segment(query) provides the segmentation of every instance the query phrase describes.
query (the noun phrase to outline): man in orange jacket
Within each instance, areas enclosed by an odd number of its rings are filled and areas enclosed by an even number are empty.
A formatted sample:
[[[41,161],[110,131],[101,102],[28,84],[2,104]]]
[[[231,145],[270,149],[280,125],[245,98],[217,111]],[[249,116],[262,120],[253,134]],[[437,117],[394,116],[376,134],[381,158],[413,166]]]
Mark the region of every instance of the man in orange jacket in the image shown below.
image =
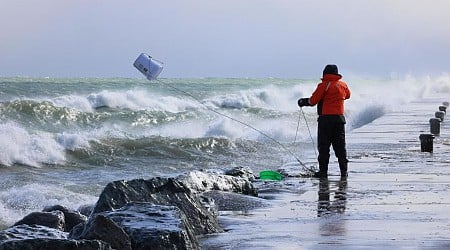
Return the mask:
[[[323,75],[322,82],[320,82],[310,98],[299,98],[298,103],[299,107],[317,105],[317,111],[319,116],[318,121],[318,149],[319,153],[318,157],[319,167],[319,171],[314,173],[314,177],[321,178],[326,178],[328,175],[328,168],[330,153],[330,146],[332,145],[340,166],[341,177],[347,177],[347,167],[348,163],[345,138],[345,125],[346,121],[344,115],[344,100],[349,99],[351,93],[346,83],[341,81],[342,75],[338,74],[338,69],[336,65],[326,65],[323,71]]]

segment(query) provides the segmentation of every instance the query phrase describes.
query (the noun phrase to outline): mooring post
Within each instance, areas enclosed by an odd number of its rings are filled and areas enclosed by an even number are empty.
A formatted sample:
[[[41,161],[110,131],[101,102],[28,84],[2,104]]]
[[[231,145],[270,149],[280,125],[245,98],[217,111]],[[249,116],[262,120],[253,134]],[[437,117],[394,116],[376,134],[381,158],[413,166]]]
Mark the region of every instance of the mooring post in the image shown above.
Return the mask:
[[[437,111],[436,113],[435,111],[435,116],[436,118],[440,118],[442,122],[444,121],[445,113],[446,112],[441,111]]]
[[[434,136],[431,134],[420,134],[419,138],[421,143],[421,152],[428,152],[432,153],[433,151],[433,142]]]
[[[440,129],[441,119],[439,118],[432,118],[429,120],[430,126],[430,133],[434,135],[439,135],[440,133]]]

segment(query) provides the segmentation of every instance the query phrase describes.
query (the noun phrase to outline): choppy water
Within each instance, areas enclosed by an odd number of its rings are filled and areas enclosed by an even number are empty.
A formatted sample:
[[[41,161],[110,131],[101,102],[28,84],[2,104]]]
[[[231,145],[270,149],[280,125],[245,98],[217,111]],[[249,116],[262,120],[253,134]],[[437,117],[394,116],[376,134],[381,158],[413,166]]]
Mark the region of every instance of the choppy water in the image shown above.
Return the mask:
[[[226,169],[236,166],[250,167],[255,172],[265,169],[276,169],[285,165],[297,164],[291,153],[308,165],[315,165],[315,154],[306,123],[296,103],[298,98],[309,96],[320,79],[236,79],[214,78],[192,79],[163,79],[159,82],[149,82],[144,79],[101,78],[91,79],[78,78],[66,79],[17,77],[0,79],[0,227],[8,226],[29,212],[38,210],[47,205],[61,204],[75,209],[81,205],[94,203],[105,184],[113,180],[175,175],[195,169]],[[345,79],[352,90],[352,98],[346,102],[347,130],[363,126],[381,116],[388,110],[402,109],[402,105],[426,94],[450,92],[450,76],[443,75],[438,77],[417,79],[412,77],[389,79],[366,79],[354,77]],[[305,116],[314,139],[316,132],[316,117],[314,108],[304,108]],[[220,113],[239,121],[235,121],[216,113]],[[248,124],[262,133],[242,124]]]

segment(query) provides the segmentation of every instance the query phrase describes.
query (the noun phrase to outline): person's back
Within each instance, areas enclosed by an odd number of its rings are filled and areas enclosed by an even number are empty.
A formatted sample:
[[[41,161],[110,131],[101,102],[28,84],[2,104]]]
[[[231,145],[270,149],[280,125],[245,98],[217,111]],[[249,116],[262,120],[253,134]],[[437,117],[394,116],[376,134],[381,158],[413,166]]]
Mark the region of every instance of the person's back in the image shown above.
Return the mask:
[[[342,76],[333,74],[324,74],[321,84],[320,82],[309,100],[310,105],[315,105],[321,102],[321,109],[318,111],[319,115],[344,115],[344,100],[350,98],[350,91],[346,83],[341,80]]]

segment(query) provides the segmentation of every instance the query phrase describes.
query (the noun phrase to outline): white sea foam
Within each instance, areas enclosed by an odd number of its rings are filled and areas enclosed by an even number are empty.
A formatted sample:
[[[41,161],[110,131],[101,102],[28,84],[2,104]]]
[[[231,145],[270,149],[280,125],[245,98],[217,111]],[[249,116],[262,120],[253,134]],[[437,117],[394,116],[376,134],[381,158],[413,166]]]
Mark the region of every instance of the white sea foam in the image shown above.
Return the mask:
[[[434,78],[430,77],[427,77],[421,80],[423,86],[420,90],[421,92],[421,96],[432,96],[438,94],[446,93],[450,93],[450,75],[448,74],[443,74],[438,77]]]
[[[44,98],[37,98],[36,101],[48,101],[59,107],[64,107],[84,112],[95,112],[96,109],[104,107],[123,109],[129,109],[135,111],[141,110],[160,111],[165,111],[175,113],[194,109],[203,108],[200,103],[188,97],[164,96],[152,94],[145,90],[135,89],[123,91],[119,90],[105,90],[87,95],[81,95],[77,94],[60,96],[55,98],[48,99]]]
[[[290,88],[273,86],[272,84],[264,88],[253,89],[237,92],[239,93],[230,93],[219,95],[206,99],[205,103],[216,107],[233,109],[254,108],[261,108],[271,110],[280,110],[284,112],[296,111],[297,107],[296,105],[292,105],[302,94],[299,88],[295,87],[294,89]],[[308,86],[308,90],[312,87]],[[304,83],[302,87],[306,86]]]
[[[33,134],[28,132],[17,124],[9,122],[7,123],[0,124],[0,163],[3,165],[10,166],[16,163],[30,166],[39,167],[41,163],[54,164],[62,163],[65,161],[64,148],[54,140],[52,134],[42,132]]]
[[[144,90],[113,91],[106,90],[99,93],[90,94],[87,98],[93,108],[105,107],[116,108],[124,108],[134,110],[158,110],[171,112],[175,113],[180,112],[200,106],[198,104],[190,100],[183,98],[183,99],[170,96],[159,96],[153,95]]]
[[[116,91],[105,90],[98,93],[90,94],[87,98],[91,104],[93,108],[105,107],[118,108],[128,108],[134,110],[138,109],[143,106],[145,106],[146,101],[143,94],[139,92],[133,91],[131,90],[122,92]]]
[[[245,133],[245,129],[243,125],[222,117],[208,125],[205,132],[204,131],[204,136],[209,137],[225,137],[233,139],[241,137],[244,137]]]
[[[34,211],[43,209],[45,206],[60,205],[76,210],[80,205],[87,204],[94,204],[97,198],[97,197],[89,195],[77,193],[66,189],[58,185],[33,183],[22,186],[18,186],[3,190],[0,191],[0,217],[1,219],[0,224],[10,225],[21,219],[24,216]]]
[[[92,106],[91,102],[89,102],[88,98],[78,95],[64,95],[66,96],[61,96],[54,99],[51,101],[57,106],[70,108],[84,112],[93,112],[95,107]]]
[[[422,80],[414,78],[410,76],[405,76],[404,78],[400,79],[379,80],[358,78],[350,79],[348,83],[352,91],[352,95],[350,99],[345,102],[346,110],[346,115],[349,129],[355,128],[363,126],[382,116],[387,112],[401,110],[403,106],[410,102],[424,97],[424,93],[423,89],[428,85]]]
[[[91,138],[88,133],[83,134],[79,132],[77,133],[72,133],[62,132],[64,133],[57,134],[56,137],[56,141],[66,149],[70,150],[74,150],[84,148],[84,149],[89,148],[90,148],[90,140],[92,140],[92,136]]]
[[[292,100],[296,100],[302,92],[295,89],[293,90],[289,88],[272,86],[268,86],[265,88],[247,90],[234,93],[227,93],[209,97],[199,102],[191,97],[183,95],[171,95],[163,96],[150,93],[145,90],[136,89],[124,91],[103,90],[97,93],[92,93],[86,96],[77,95],[63,96],[52,99],[51,102],[58,106],[71,108],[85,112],[92,112],[101,107],[120,108],[124,108],[134,110],[150,110],[165,111],[174,113],[197,109],[201,110],[206,107],[211,108],[241,109],[246,108],[261,108],[277,110],[282,109],[287,111],[291,111],[297,107],[292,105]]]

